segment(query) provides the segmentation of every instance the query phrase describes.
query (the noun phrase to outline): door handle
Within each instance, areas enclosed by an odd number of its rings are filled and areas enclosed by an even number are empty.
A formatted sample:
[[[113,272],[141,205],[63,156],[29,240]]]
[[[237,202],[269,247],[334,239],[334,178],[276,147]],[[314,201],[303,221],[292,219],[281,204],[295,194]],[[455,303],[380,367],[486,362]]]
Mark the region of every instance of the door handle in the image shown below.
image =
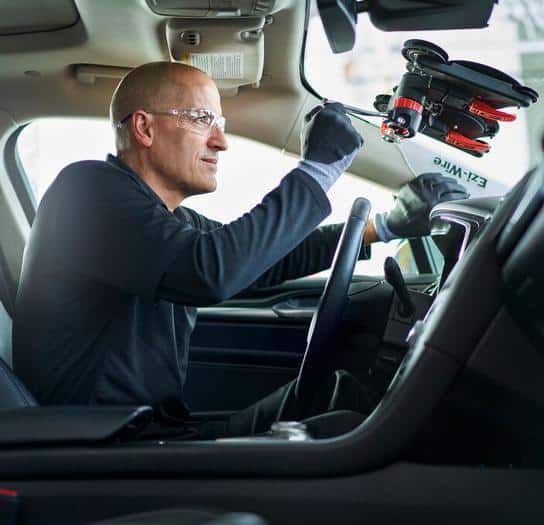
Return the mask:
[[[274,306],[272,309],[278,317],[288,319],[311,320],[315,312],[316,308],[315,306],[307,307],[285,306]]]

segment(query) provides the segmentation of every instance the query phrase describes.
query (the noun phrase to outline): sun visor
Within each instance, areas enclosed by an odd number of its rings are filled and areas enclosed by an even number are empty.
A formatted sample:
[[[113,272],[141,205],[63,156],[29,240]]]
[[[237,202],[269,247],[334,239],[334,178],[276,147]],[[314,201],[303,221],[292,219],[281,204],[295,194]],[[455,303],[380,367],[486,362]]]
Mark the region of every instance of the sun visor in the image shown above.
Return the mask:
[[[264,33],[265,17],[218,20],[173,19],[168,22],[166,29],[167,40],[172,60],[182,62],[205,71],[214,79],[223,96],[236,95],[240,86],[249,85],[258,87],[263,73],[264,53]]]
[[[79,18],[78,12],[72,0],[17,0],[5,1],[0,1],[0,36],[58,30],[68,27],[76,23]]]

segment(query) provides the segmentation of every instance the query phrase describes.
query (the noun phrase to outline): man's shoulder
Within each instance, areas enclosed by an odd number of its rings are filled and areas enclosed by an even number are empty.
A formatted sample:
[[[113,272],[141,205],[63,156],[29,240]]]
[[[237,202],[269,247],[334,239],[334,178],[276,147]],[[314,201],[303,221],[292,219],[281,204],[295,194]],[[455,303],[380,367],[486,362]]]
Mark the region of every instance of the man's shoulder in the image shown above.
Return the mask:
[[[133,187],[137,186],[131,175],[123,172],[108,162],[100,160],[82,160],[70,164],[64,167],[59,173],[47,191],[45,198],[54,196],[54,195],[74,198],[80,195],[88,199],[101,194],[115,192],[116,189],[123,191],[128,187]]]
[[[67,165],[61,170],[56,180],[71,182],[75,181],[82,182],[86,180],[93,180],[99,177],[101,178],[108,177],[113,180],[118,179],[122,179],[125,177],[115,177],[115,175],[120,175],[120,170],[109,163],[101,160],[80,160]]]

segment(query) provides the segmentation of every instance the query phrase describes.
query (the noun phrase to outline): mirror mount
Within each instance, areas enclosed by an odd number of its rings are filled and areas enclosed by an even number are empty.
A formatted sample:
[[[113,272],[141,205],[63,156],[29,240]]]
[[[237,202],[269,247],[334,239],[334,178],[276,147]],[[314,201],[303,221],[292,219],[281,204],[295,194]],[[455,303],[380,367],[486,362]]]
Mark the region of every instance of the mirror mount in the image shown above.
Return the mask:
[[[411,0],[317,0],[318,10],[331,48],[334,53],[341,53],[351,50],[355,44],[357,17],[359,13],[368,13],[370,19],[374,26],[383,31],[409,31],[455,29],[469,29],[486,27],[494,6],[498,0],[442,0],[438,2],[434,0],[422,0],[415,2]]]

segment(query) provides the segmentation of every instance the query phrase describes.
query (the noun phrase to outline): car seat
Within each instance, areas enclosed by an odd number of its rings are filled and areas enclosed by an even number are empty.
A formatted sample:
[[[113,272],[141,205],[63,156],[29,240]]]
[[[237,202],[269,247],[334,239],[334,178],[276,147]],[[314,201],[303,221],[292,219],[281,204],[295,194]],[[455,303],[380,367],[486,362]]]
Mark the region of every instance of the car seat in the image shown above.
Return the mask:
[[[15,375],[12,370],[12,344],[11,340],[12,328],[12,316],[15,297],[14,288],[7,279],[5,269],[6,267],[3,255],[0,251],[0,409],[9,409],[35,406],[39,405],[32,395],[23,384]]]

